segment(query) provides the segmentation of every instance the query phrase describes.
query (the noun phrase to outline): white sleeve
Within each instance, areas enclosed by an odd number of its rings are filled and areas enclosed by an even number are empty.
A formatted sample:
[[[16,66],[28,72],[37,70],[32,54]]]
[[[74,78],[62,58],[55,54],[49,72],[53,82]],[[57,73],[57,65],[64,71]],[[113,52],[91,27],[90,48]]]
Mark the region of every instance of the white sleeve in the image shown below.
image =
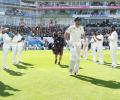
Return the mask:
[[[89,42],[87,37],[86,39],[86,43],[88,43]]]
[[[102,42],[104,40],[104,36],[102,34],[101,36]]]
[[[90,42],[93,43],[94,41],[93,36]]]
[[[103,37],[104,36],[100,35],[96,37],[102,41],[103,39]]]
[[[7,34],[3,34],[2,37],[3,37],[3,41],[6,42],[10,42],[11,40],[11,39]]]
[[[110,34],[112,35],[108,37],[110,41],[114,41],[115,40],[115,36],[117,36],[113,33],[114,34]]]
[[[20,35],[18,35],[18,40],[19,42],[22,38],[22,36]]]
[[[85,34],[84,28],[85,27],[81,26],[81,34]]]
[[[72,29],[71,25],[66,31],[66,33],[69,33],[70,34]]]

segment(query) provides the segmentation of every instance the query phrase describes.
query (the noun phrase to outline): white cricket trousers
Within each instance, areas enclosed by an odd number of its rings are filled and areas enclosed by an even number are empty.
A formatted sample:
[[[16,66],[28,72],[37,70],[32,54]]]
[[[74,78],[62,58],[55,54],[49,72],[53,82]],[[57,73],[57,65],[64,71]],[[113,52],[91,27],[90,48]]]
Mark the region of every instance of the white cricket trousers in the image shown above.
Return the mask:
[[[19,63],[21,61],[21,57],[23,48],[23,46],[12,46],[13,58],[13,64]],[[17,58],[18,56],[18,60]]]
[[[8,53],[10,49],[10,45],[6,44],[3,44],[3,60],[2,58],[3,62],[3,67],[6,67],[7,65],[7,59]]]
[[[83,48],[83,56],[86,61],[88,58],[88,46],[84,45]]]
[[[98,55],[98,60],[100,64],[104,64],[103,57],[104,57],[103,54],[103,48],[102,47],[98,47],[97,49]]]
[[[13,55],[12,60],[13,64],[16,64],[17,63],[16,59],[17,61],[17,56],[16,58],[17,54],[17,46],[12,46],[12,51]]]
[[[111,47],[110,48],[110,53],[112,61],[112,65],[113,67],[117,67],[117,47],[115,46],[116,47],[113,46]]]
[[[97,47],[93,45],[92,46],[92,50],[93,62],[96,62],[96,53]]]
[[[75,72],[73,73],[78,73],[80,65],[80,47],[81,47],[79,43],[73,43],[73,44],[70,49],[71,56],[70,57],[70,62],[69,71],[70,73]]]
[[[22,53],[23,49],[23,46],[18,46],[18,52],[17,50],[18,58],[18,64],[21,60]]]

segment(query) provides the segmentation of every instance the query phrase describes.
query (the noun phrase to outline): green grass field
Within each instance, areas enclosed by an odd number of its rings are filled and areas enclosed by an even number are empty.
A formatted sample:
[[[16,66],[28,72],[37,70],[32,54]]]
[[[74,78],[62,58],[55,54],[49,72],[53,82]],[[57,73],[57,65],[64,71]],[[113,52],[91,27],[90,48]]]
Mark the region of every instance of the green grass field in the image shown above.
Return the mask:
[[[120,100],[120,61],[119,63],[119,67],[118,67],[114,69],[110,67],[111,60],[109,55],[109,51],[105,51],[105,61],[108,64],[104,65],[98,65],[97,63],[93,63],[91,60],[91,52],[89,55],[89,60],[85,61],[86,60],[81,59],[81,66],[78,77],[71,76],[70,77],[68,73],[69,57],[69,52],[67,51],[64,52],[63,60],[62,61],[61,66],[55,65],[54,62],[54,57],[51,51],[24,51],[23,54],[23,59],[24,63],[17,66],[13,66],[11,63],[11,58],[12,54],[10,52],[9,55],[9,59],[8,57],[10,69],[8,72],[2,70],[2,63],[0,63],[1,68],[0,69],[0,100]],[[2,59],[2,53],[0,50],[0,59]],[[120,60],[120,52],[119,50],[118,55],[119,59],[117,60]]]

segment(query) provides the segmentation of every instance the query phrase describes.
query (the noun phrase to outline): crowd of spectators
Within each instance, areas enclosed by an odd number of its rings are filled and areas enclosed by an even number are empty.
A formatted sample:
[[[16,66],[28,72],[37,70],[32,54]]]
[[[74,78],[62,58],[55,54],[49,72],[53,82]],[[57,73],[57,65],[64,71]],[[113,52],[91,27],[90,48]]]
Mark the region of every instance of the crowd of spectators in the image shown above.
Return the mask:
[[[5,13],[7,15],[9,15],[14,16],[12,15],[17,16],[24,16],[25,12],[20,9],[14,8],[10,8],[12,9],[7,9]]]
[[[30,17],[36,17],[38,15],[34,12],[36,11],[26,11],[22,9],[18,8],[9,8],[5,11],[5,15],[12,16],[17,16]]]
[[[29,26],[23,27],[21,28],[17,26],[5,25],[2,27],[7,27],[13,30],[16,29],[14,30],[19,29],[23,35],[25,35],[35,37],[49,37],[53,36],[53,33],[56,32],[60,31],[64,34],[65,31],[68,26],[62,25],[47,26],[46,27],[44,26],[39,25],[35,27],[27,27]]]
[[[21,29],[19,28],[21,27],[15,26],[6,25],[3,27],[7,27],[11,29],[19,29],[22,31],[20,32],[24,35],[34,37],[52,37],[54,32],[56,32],[60,31],[64,34],[66,29],[68,29],[66,28],[70,26],[68,25],[69,26],[62,25],[56,24],[58,25],[49,26],[45,26],[47,27],[40,25],[39,25],[35,27],[23,27],[23,29]],[[87,35],[91,36],[91,33],[93,29],[97,31],[99,30],[102,34],[103,32],[103,35],[107,33],[108,33],[108,32],[110,28],[110,27],[114,25],[117,29],[119,36],[120,34],[120,30],[119,28],[120,26],[114,23],[114,24],[110,22],[108,21],[110,20],[105,20],[107,21],[104,21],[100,23],[95,23],[91,24],[93,23],[86,24],[85,29]]]
[[[57,22],[52,20],[51,19],[47,26],[41,25],[36,26],[34,27],[30,27],[27,25],[26,24],[24,21],[24,19],[21,19],[21,21],[18,28],[18,26],[16,26],[6,25],[2,27],[7,27],[11,29],[12,30],[19,29],[21,33],[25,36],[36,37],[52,37],[53,35],[53,33],[57,33],[59,31],[64,34],[67,27],[69,27],[69,25],[66,26],[61,24],[57,24]],[[100,32],[104,35],[108,33],[111,26],[115,26],[117,29],[119,35],[120,35],[120,31],[119,27],[120,27],[119,23],[115,23],[115,20],[113,24],[113,22],[110,22],[110,20],[104,20],[106,21],[96,22],[92,23],[94,22],[87,23],[89,24],[84,25],[86,33],[89,37],[90,36],[93,34],[91,34],[93,30],[99,31]]]
[[[66,29],[68,26],[60,25],[55,25],[51,27],[47,26],[49,27],[45,27],[38,25],[40,26],[32,27],[24,27],[24,29],[20,30],[23,36],[28,37],[30,37],[29,40],[33,39],[36,44],[35,45],[31,45],[29,44],[28,43],[27,48],[32,50],[34,49],[38,49],[36,50],[41,49],[50,49],[52,45],[53,44],[49,42],[52,40],[49,41],[48,39],[50,39],[50,37],[53,37],[53,35],[56,31],[56,34],[59,30],[60,31],[64,34]],[[103,34],[105,38],[106,36],[110,31],[110,26],[104,27],[105,26],[101,27],[95,26],[97,27],[86,26],[88,27],[85,27],[86,36],[90,38],[89,39],[91,38],[93,30],[94,31],[99,32]],[[16,30],[21,28],[17,26],[12,26],[6,25],[2,27],[7,27],[11,29],[12,30]],[[118,28],[116,28],[119,35],[120,35],[120,29]],[[105,41],[107,42],[103,42],[106,43],[108,44],[108,41]],[[38,40],[40,40],[40,43],[38,43]],[[43,38],[46,37],[48,38]],[[106,38],[105,40],[107,40]],[[41,45],[42,43],[42,47]]]
[[[77,1],[73,3],[72,4],[72,5],[67,2],[62,1],[62,2],[55,3],[47,2],[41,2],[37,3],[39,4],[39,7],[45,7],[52,6],[50,7],[55,6],[55,7],[62,6],[73,6],[77,5],[77,6],[81,5],[92,6],[120,6],[120,2],[119,1],[115,1],[105,2],[95,1],[88,3],[89,2],[83,3],[82,2],[78,4],[78,2]]]
[[[106,14],[104,10],[93,9],[93,10],[88,11],[90,10],[88,10],[84,11],[86,10],[73,11],[75,10],[67,11],[62,11],[63,12],[67,12],[64,14],[70,14],[68,15],[75,14],[81,14],[86,15],[86,14],[90,15],[89,14],[94,16],[95,15],[100,15],[98,16],[102,15],[100,16],[105,15],[103,16],[107,15],[112,14],[117,14],[117,10],[116,9],[112,9],[112,11],[110,8],[110,12],[106,12],[108,13]],[[19,8],[8,8],[5,12],[6,15],[13,16],[26,16],[33,17],[38,16],[34,11],[30,12],[27,12]],[[77,3],[77,1],[74,5],[74,2],[72,5],[67,2],[63,2],[65,1],[56,3],[46,2],[41,2],[37,3],[39,4],[39,7],[48,7],[46,6],[51,7],[55,7],[53,6],[57,7],[66,6],[64,7],[69,6],[78,6],[76,5]],[[91,2],[90,1],[89,6],[120,6],[120,2],[103,2],[97,1],[95,2]],[[60,13],[58,14],[62,14],[61,11],[57,11]],[[83,4],[87,6],[87,1],[86,4]],[[78,5],[81,5],[80,2]],[[45,13],[46,15],[46,12]]]
[[[119,23],[113,22],[111,22],[108,20],[104,21],[102,21],[98,23],[99,22],[97,22],[86,24],[86,27],[109,27],[114,25],[116,27],[120,27]]]
[[[61,6],[71,6],[69,5],[64,2],[59,2],[55,4],[53,4],[49,2],[39,2],[39,7],[43,7],[52,6],[50,7],[54,6],[58,6],[56,7]]]
[[[111,1],[109,2],[105,2],[95,1],[97,2],[93,2],[92,1],[91,6],[120,6],[120,2]]]

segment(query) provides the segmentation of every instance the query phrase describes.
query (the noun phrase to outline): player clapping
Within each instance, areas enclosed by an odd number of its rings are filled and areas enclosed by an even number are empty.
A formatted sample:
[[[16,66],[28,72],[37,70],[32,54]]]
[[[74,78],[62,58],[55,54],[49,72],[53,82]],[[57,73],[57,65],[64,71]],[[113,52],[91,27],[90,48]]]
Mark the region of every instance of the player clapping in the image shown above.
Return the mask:
[[[114,26],[111,27],[111,32],[108,37],[108,38],[110,42],[109,44],[110,48],[110,53],[112,61],[112,66],[113,68],[117,67],[117,52],[116,54],[117,50],[117,48],[118,44],[117,46],[118,38],[118,32],[117,34],[116,30]]]
[[[8,65],[7,64],[7,59],[8,53],[10,49],[11,45],[11,42],[14,36],[11,32],[10,34],[10,30],[7,28],[6,28],[2,31],[3,45],[3,69],[9,69]]]

